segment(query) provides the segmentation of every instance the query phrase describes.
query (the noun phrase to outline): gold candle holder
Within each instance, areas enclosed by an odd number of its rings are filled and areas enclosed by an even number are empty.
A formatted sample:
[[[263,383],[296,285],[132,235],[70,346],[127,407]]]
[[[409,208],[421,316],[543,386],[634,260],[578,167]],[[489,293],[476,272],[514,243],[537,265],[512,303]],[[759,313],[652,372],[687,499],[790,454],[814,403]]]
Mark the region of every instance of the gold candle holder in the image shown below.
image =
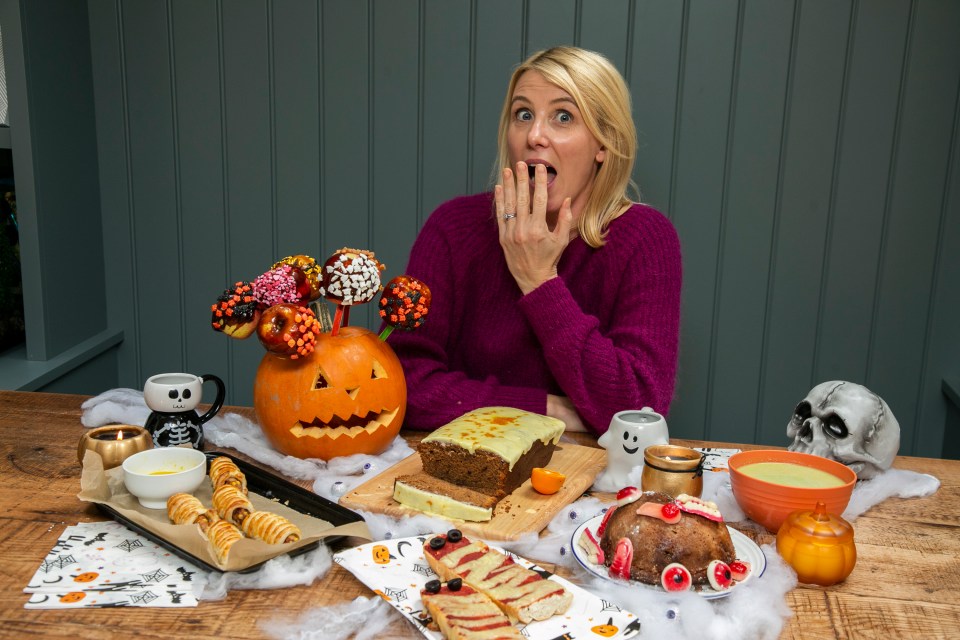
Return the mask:
[[[115,424],[95,428],[87,430],[80,439],[78,446],[78,458],[82,466],[85,453],[89,450],[98,453],[102,459],[105,470],[120,466],[126,458],[136,453],[153,447],[152,437],[147,430],[142,427],[134,425]]]
[[[704,457],[702,453],[690,448],[670,444],[665,445],[650,445],[644,451],[644,465],[641,477],[642,491],[659,491],[673,497],[683,494],[700,497],[703,489],[702,469]]]

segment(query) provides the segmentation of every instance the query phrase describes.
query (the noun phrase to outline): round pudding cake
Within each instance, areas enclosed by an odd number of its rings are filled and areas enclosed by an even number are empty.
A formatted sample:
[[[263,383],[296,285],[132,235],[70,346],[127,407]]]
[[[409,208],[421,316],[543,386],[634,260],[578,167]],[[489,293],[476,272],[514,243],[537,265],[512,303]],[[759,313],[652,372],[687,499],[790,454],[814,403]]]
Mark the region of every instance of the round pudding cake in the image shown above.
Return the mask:
[[[630,548],[632,555],[629,564],[629,578],[648,584],[660,584],[665,569],[675,564],[683,565],[689,572],[693,586],[710,584],[708,573],[714,560],[730,565],[736,561],[736,552],[728,530],[714,504],[685,496],[679,496],[676,501],[666,494],[655,492],[641,493],[634,488],[636,499],[628,502],[621,499],[619,506],[611,507],[612,512],[597,532],[604,565],[609,566],[625,562],[625,549]],[[614,566],[611,572],[625,573],[622,568]]]

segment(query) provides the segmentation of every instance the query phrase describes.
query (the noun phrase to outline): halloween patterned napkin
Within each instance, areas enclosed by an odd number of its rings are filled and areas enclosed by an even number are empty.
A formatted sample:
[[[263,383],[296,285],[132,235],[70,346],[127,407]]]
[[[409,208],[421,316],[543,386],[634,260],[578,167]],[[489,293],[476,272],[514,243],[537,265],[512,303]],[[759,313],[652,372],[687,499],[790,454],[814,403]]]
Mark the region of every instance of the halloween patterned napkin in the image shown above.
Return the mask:
[[[385,540],[348,549],[334,555],[333,560],[345,568],[413,623],[424,636],[431,640],[442,640],[443,635],[426,627],[431,620],[420,599],[420,591],[428,581],[437,577],[423,556],[422,546],[428,537],[419,536],[408,538]],[[511,556],[518,564],[531,569],[560,584],[574,595],[573,600],[568,610],[547,620],[533,622],[521,627],[520,631],[525,638],[549,640],[564,638],[590,638],[594,637],[633,638],[639,634],[640,626],[636,616],[537,566],[525,559],[496,547],[492,547]]]
[[[68,526],[43,561],[24,591],[31,594],[25,609],[52,609],[94,607],[190,607],[197,605],[197,596],[206,581],[206,574],[193,565],[115,521],[104,521]]]
[[[717,471],[728,471],[728,459],[742,450],[738,449],[710,448],[703,448],[697,447],[695,450],[703,453],[705,458],[703,468],[704,470]]]

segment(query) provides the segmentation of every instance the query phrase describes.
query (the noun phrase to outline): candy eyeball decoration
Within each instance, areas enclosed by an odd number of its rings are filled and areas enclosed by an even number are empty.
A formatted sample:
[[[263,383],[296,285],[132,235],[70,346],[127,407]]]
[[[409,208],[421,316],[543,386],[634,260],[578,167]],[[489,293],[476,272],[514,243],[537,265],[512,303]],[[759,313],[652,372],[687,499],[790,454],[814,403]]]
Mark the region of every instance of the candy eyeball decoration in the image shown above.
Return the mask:
[[[899,424],[886,402],[879,396],[861,385],[844,381],[830,381],[816,385],[796,407],[787,428],[787,436],[794,439],[787,449],[836,460],[850,467],[861,480],[873,478],[890,468],[899,449],[900,439]]]

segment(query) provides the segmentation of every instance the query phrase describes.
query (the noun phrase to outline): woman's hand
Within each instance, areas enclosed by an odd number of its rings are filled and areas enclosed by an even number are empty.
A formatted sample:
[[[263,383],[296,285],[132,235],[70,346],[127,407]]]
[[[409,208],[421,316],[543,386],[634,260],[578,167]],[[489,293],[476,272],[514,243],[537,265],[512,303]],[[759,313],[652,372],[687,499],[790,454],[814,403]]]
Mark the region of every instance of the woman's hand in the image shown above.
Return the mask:
[[[543,165],[536,165],[532,203],[528,167],[523,161],[516,164],[516,179],[511,169],[505,168],[502,173],[502,183],[495,186],[494,194],[500,241],[509,270],[524,295],[557,276],[557,265],[564,250],[570,241],[573,218],[570,198],[565,198],[555,219],[551,221],[547,209],[547,171]]]
[[[548,394],[547,399],[547,415],[561,420],[565,423],[565,431],[571,431],[586,432],[588,430],[573,405],[571,400],[567,397]]]

